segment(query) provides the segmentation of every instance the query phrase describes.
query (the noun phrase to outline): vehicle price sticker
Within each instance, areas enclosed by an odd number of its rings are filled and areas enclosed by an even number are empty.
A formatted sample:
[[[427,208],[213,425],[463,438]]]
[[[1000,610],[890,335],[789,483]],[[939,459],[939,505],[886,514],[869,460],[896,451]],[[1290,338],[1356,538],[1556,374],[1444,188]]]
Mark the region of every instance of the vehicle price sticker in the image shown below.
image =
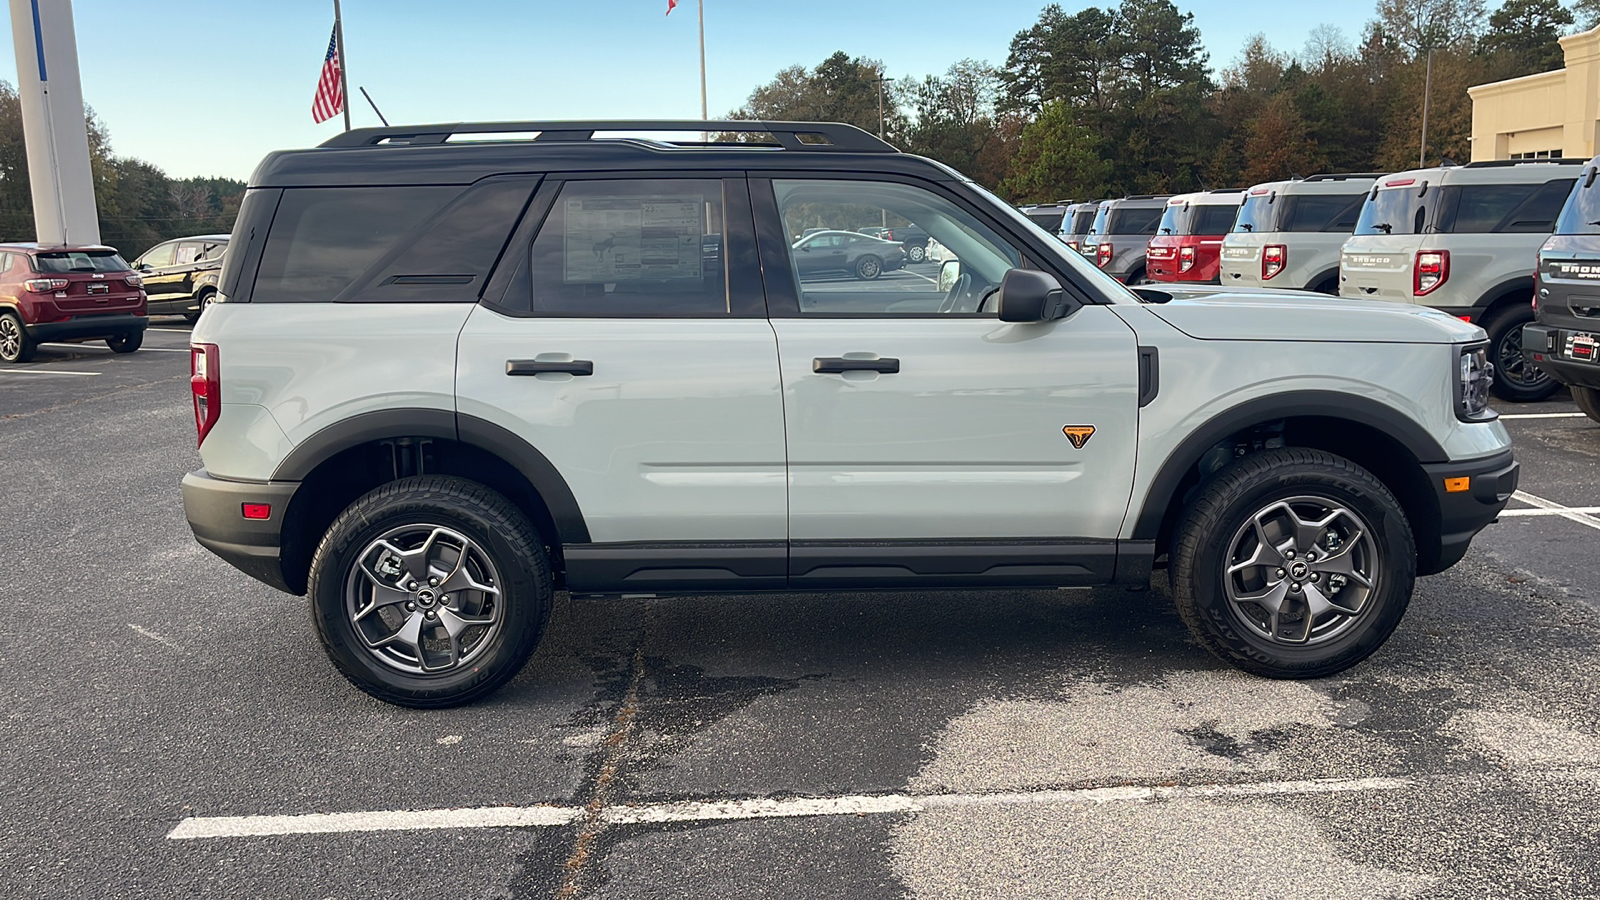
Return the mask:
[[[585,283],[649,280],[702,279],[703,204],[700,200],[677,197],[646,197],[638,198],[569,198],[565,203],[564,282]]]
[[[1592,334],[1576,332],[1567,334],[1566,347],[1566,354],[1569,358],[1577,361],[1592,362],[1600,361],[1600,354],[1597,354],[1597,348],[1600,348],[1600,341]]]

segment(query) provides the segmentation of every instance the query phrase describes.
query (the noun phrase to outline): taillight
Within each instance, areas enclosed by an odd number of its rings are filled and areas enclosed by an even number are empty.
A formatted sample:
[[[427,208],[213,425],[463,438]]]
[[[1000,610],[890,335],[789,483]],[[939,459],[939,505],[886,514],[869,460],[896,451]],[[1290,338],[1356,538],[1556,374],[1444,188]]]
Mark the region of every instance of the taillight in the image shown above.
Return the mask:
[[[1261,276],[1263,280],[1269,280],[1281,272],[1286,266],[1287,254],[1286,245],[1268,245],[1263,248],[1261,260]]]
[[[1179,265],[1178,269],[1179,273],[1184,273],[1193,268],[1196,260],[1196,252],[1194,247],[1180,247],[1178,253],[1179,261]]]
[[[1436,251],[1419,251],[1416,256],[1414,267],[1414,296],[1424,296],[1432,292],[1447,281],[1449,274],[1449,252],[1441,249]]]
[[[1098,266],[1103,267],[1109,265],[1112,259],[1113,249],[1109,243],[1102,242],[1097,247],[1096,253]]]
[[[191,387],[197,431],[197,446],[201,445],[221,414],[219,351],[216,344],[191,344]]]
[[[130,273],[124,276],[124,281],[131,287],[138,287],[142,285],[142,277],[137,274]]]
[[[36,293],[48,293],[54,291],[66,290],[70,283],[68,279],[62,278],[39,278],[26,280],[25,285],[28,291]]]

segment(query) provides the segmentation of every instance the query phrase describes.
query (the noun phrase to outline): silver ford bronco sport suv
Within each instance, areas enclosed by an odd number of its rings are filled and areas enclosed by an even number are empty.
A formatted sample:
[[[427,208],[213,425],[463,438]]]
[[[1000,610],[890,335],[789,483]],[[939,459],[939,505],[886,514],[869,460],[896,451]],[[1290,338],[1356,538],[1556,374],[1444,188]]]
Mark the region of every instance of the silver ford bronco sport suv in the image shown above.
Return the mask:
[[[1401,172],[1378,179],[1363,206],[1354,234],[1342,247],[1339,295],[1350,298],[1379,299],[1430,306],[1484,327],[1490,339],[1489,359],[1494,368],[1493,393],[1508,401],[1544,400],[1560,386],[1522,354],[1522,327],[1533,320],[1534,271],[1539,248],[1548,237],[1581,167],[1578,160],[1489,161]]]
[[[241,570],[285,592],[308,595],[315,628],[335,666],[361,689],[395,704],[434,708],[478,699],[515,676],[540,642],[556,591],[615,596],[879,589],[1032,588],[1143,583],[1165,565],[1178,610],[1203,645],[1241,668],[1273,678],[1336,673],[1372,654],[1398,625],[1418,577],[1451,567],[1509,499],[1519,473],[1505,429],[1486,406],[1486,338],[1477,327],[1423,308],[1266,293],[1146,303],[964,176],[843,124],[690,121],[455,124],[354,130],[313,149],[270,154],[253,174],[234,231],[218,300],[193,331],[193,404],[203,468],[183,479],[185,510],[198,541]],[[920,227],[948,251],[940,281],[894,272],[869,282],[800,271],[789,238],[822,215],[837,229]],[[703,145],[640,136],[743,132],[751,142]]]
[[[1147,283],[1146,264],[1149,241],[1156,233],[1170,195],[1137,195],[1101,202],[1088,232],[1082,239],[1081,254],[1095,263],[1102,271],[1125,284]]]
[[[1338,294],[1341,247],[1353,232],[1364,201],[1378,176],[1370,174],[1323,174],[1299,180],[1266,183],[1251,187],[1230,233],[1223,240],[1221,262],[1221,284],[1233,287],[1270,287],[1308,290],[1329,294]]]

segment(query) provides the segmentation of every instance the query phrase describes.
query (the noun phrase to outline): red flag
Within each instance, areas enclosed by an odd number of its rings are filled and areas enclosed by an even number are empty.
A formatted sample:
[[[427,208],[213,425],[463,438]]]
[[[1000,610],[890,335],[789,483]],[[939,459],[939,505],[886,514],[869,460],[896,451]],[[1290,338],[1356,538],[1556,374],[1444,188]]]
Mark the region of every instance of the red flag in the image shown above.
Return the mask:
[[[670,15],[673,10],[677,4],[677,0],[667,0],[668,4],[667,6],[666,15]]]
[[[337,27],[332,34],[314,98],[312,109],[314,122],[319,123],[325,121],[343,110],[343,96],[340,70],[341,64],[337,50]]]

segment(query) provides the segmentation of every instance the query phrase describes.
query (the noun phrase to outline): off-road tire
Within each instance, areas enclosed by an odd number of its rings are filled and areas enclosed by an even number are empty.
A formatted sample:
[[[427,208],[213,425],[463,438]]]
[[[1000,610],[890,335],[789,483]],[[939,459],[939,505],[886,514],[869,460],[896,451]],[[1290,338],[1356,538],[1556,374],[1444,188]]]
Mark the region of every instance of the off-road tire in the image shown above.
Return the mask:
[[[0,362],[11,363],[26,363],[34,358],[38,344],[28,336],[26,328],[20,317],[13,310],[0,311]]]
[[[137,330],[105,339],[110,349],[119,354],[123,354],[135,352],[141,347],[144,334],[143,330]]]
[[[1408,605],[1415,580],[1416,554],[1412,529],[1394,495],[1372,474],[1348,460],[1323,451],[1301,448],[1284,448],[1255,453],[1233,462],[1202,484],[1186,508],[1174,533],[1169,575],[1177,612],[1201,645],[1224,660],[1248,672],[1267,677],[1298,679],[1328,676],[1349,668],[1375,652],[1396,628]],[[1227,597],[1224,579],[1234,541],[1260,510],[1278,501],[1311,496],[1353,511],[1372,527],[1375,582],[1360,613],[1346,618],[1355,620],[1324,642],[1298,646],[1271,640],[1249,629],[1237,605]]]
[[[1600,423],[1600,389],[1571,384],[1570,390],[1576,404],[1583,413],[1595,422]]]
[[[1521,355],[1520,335],[1522,326],[1535,321],[1535,314],[1530,305],[1519,304],[1501,310],[1482,322],[1482,326],[1489,335],[1489,361],[1495,365],[1495,376],[1490,390],[1496,397],[1511,402],[1537,402],[1548,398],[1559,390],[1560,384],[1541,370],[1533,360]],[[1502,376],[1509,371],[1511,365],[1523,372],[1537,373],[1538,379],[1531,385]],[[1513,342],[1519,359],[1506,363],[1500,359],[1500,352],[1508,338]]]
[[[524,667],[543,635],[552,609],[553,581],[543,542],[524,514],[500,494],[476,482],[456,477],[419,475],[387,483],[361,497],[336,518],[318,546],[311,565],[308,592],[313,622],[324,648],[337,669],[358,688],[383,701],[412,708],[444,708],[480,700],[512,679]],[[424,523],[454,530],[469,538],[490,558],[499,576],[500,625],[476,660],[441,674],[410,674],[391,667],[365,646],[347,612],[347,584],[362,553],[374,539],[396,528]]]

